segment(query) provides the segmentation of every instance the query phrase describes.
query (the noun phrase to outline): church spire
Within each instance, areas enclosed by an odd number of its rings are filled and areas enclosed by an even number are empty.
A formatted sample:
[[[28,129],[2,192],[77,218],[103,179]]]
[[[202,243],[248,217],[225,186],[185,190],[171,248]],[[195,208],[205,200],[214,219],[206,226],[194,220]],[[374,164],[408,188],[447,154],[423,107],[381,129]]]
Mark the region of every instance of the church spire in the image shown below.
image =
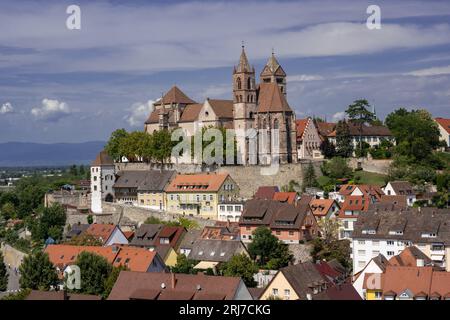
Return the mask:
[[[243,41],[242,44],[242,49],[239,61],[239,63],[236,69],[236,72],[252,72],[252,68],[251,68],[246,55],[245,50],[245,46]]]

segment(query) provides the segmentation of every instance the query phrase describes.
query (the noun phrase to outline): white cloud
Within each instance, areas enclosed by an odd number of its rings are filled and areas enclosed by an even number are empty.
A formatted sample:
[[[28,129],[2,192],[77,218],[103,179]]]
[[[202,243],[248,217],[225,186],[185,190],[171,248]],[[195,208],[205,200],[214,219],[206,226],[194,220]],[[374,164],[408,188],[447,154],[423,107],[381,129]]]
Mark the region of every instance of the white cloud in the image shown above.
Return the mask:
[[[299,74],[301,75],[297,75],[287,76],[287,81],[290,82],[300,82],[313,81],[324,80],[324,78],[322,76],[318,75],[313,75],[303,74]]]
[[[46,72],[57,69],[63,71],[151,71],[229,66],[238,60],[241,40],[246,40],[249,62],[270,57],[270,48],[275,47],[278,57],[311,57],[375,53],[397,48],[415,48],[450,43],[450,28],[448,24],[437,24],[429,26],[383,23],[381,30],[369,30],[364,23],[353,23],[366,17],[364,5],[355,5],[354,1],[341,1],[338,7],[333,1],[325,0],[318,4],[314,1],[296,2],[257,1],[239,2],[203,2],[193,1],[174,4],[150,4],[134,6],[91,2],[82,5],[82,29],[76,32],[68,30],[61,26],[61,12],[66,12],[63,4],[49,4],[39,9],[39,15],[34,14],[33,7],[29,4],[24,8],[18,3],[0,12],[0,29],[8,31],[0,34],[0,43],[5,46],[34,49],[32,53],[17,52],[1,59],[7,66],[21,66]],[[424,3],[410,0],[408,4],[383,4],[383,19],[407,16],[423,16],[450,11],[450,4],[437,1]],[[284,19],[273,19],[273,12],[277,12]],[[84,54],[75,54],[84,51],[90,56],[87,60]]]
[[[434,67],[423,69],[413,71],[406,74],[407,75],[417,76],[418,77],[444,75],[450,74],[450,66],[444,66],[442,67]]]
[[[332,117],[333,122],[336,122],[345,118],[345,112],[336,112]]]
[[[0,114],[4,114],[13,113],[14,111],[14,109],[10,102],[7,102],[3,104],[2,105],[0,108]]]
[[[46,121],[55,122],[68,115],[72,113],[72,112],[67,103],[53,99],[48,99],[46,98],[42,100],[42,104],[40,107],[36,107],[31,110],[31,114],[37,119],[45,120]]]
[[[130,112],[125,118],[129,125],[134,127],[143,126],[145,121],[148,117],[150,113],[153,109],[153,105],[154,101],[150,100],[145,103],[134,103],[129,109]]]

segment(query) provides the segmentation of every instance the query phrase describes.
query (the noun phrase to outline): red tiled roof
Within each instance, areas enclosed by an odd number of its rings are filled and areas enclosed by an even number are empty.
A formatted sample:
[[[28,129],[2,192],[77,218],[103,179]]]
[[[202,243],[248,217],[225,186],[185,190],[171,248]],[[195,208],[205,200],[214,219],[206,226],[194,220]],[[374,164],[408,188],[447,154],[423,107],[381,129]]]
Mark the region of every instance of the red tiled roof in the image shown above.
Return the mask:
[[[309,204],[313,214],[316,216],[326,216],[332,207],[336,202],[332,199],[315,199],[315,198],[311,200]]]
[[[116,227],[115,225],[107,224],[99,224],[95,223],[90,225],[88,229],[86,230],[86,234],[87,234],[91,235],[100,240],[104,243],[109,239]]]
[[[106,151],[102,151],[96,156],[95,160],[91,163],[91,166],[99,166],[110,165],[114,165],[114,163],[112,159],[107,153]]]
[[[275,192],[272,199],[281,202],[285,202],[291,204],[295,204],[296,196],[297,198],[297,193],[295,192]]]
[[[434,120],[441,125],[450,135],[450,119],[446,118],[443,118],[439,117]]]
[[[241,282],[240,277],[209,276],[202,274],[193,275],[191,274],[179,274],[152,272],[148,273],[138,272],[122,271],[119,276],[107,300],[115,300],[142,299],[150,300],[167,298],[169,295],[171,299],[196,299],[197,293],[213,295],[219,299],[231,300],[235,298],[236,293]]]
[[[207,174],[203,173],[201,174],[178,174],[167,186],[165,191],[168,192],[215,192],[219,190],[222,185],[229,176],[228,174],[221,174],[215,173]],[[194,189],[189,187],[194,186]]]
[[[257,112],[293,112],[289,105],[284,95],[281,91],[279,87],[276,83],[261,83],[259,87],[259,95],[258,102],[259,100],[258,108]]]
[[[347,215],[346,216],[345,211],[358,211],[363,212],[368,210],[370,202],[370,199],[366,196],[346,196],[345,200],[341,206],[341,208],[338,214],[339,218],[353,218],[358,216],[356,215]]]
[[[152,262],[155,257],[156,253],[143,248],[139,248],[126,246],[110,246],[106,247],[92,246],[55,245],[54,245],[50,245],[46,247],[45,252],[48,253],[50,261],[62,270],[67,266],[74,263],[80,253],[85,252],[93,253],[104,257],[107,261],[115,266],[125,265],[130,271],[147,271]]]
[[[272,200],[273,198],[275,193],[280,191],[279,190],[278,187],[274,186],[260,186],[257,190],[253,198],[255,199],[266,200]]]
[[[308,118],[304,119],[297,119],[296,122],[296,133],[297,141],[298,141],[302,140],[303,134],[310,119],[311,118]]]
[[[162,103],[165,104],[177,103],[182,104],[195,104],[196,102],[188,97],[185,93],[180,90],[177,86],[173,86],[163,97],[162,99]],[[161,104],[161,100],[160,100],[155,103],[155,105],[159,105]]]

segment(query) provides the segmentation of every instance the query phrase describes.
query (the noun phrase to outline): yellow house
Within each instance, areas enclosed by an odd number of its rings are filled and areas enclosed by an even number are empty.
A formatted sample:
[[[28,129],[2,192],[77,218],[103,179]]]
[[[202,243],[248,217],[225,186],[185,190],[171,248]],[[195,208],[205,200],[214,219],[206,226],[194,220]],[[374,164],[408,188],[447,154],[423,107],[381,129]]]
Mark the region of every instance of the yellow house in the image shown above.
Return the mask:
[[[161,170],[150,170],[143,173],[144,179],[141,180],[137,188],[137,206],[158,210],[165,210],[166,206],[165,199],[164,190],[167,184],[172,180],[175,175],[175,171]]]
[[[206,173],[200,174],[179,174],[168,184],[165,191],[166,195],[166,201],[167,205],[166,210],[171,213],[175,213],[183,215],[198,216],[205,218],[218,219],[218,212],[217,210],[219,201],[226,201],[237,199],[239,195],[239,190],[238,186],[235,182],[228,174]]]
[[[172,267],[176,265],[177,261],[178,254],[176,252],[172,247],[168,246],[159,246],[155,248],[157,249],[156,250],[161,258],[162,258],[166,266]]]
[[[274,299],[291,300],[310,300],[314,299],[314,296],[319,294],[327,289],[327,284],[325,280],[316,268],[313,263],[310,262],[300,263],[301,264],[292,265],[282,268],[278,272],[262,293],[259,300],[270,300]]]

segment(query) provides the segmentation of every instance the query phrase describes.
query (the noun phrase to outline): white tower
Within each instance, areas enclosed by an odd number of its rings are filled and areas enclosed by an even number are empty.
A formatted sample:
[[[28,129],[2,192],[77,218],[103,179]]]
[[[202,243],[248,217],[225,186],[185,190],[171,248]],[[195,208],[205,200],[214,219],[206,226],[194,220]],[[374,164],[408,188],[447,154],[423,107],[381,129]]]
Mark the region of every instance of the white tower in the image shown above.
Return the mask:
[[[101,151],[91,165],[91,211],[94,213],[102,213],[102,201],[111,202],[114,200],[114,192],[113,187],[115,180],[115,168],[113,160],[109,156],[105,151]]]

